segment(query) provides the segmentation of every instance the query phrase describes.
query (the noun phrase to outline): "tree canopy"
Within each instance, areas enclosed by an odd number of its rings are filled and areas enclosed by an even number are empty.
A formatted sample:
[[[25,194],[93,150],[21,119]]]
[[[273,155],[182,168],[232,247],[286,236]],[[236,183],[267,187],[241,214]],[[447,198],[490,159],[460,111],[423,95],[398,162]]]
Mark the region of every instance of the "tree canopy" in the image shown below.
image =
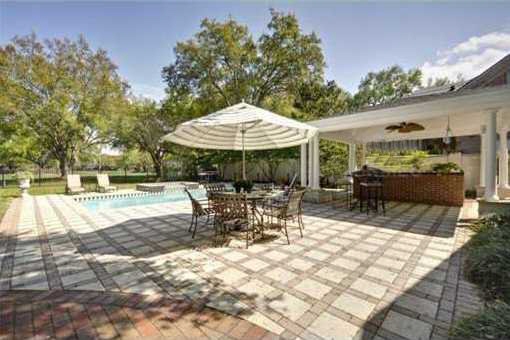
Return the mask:
[[[358,109],[365,106],[374,106],[380,104],[388,103],[400,98],[410,93],[421,85],[421,78],[422,74],[419,69],[411,69],[406,72],[399,65],[395,65],[377,72],[370,72],[362,79],[358,88],[358,92],[353,96],[352,109]]]
[[[92,145],[108,141],[110,135],[108,129],[110,116],[124,99],[126,84],[120,79],[115,67],[103,49],[92,50],[84,38],[80,37],[75,42],[68,39],[56,39],[40,42],[34,34],[22,37],[15,37],[12,42],[0,48],[0,111],[3,120],[8,119],[15,121],[18,136],[30,135],[37,145],[41,145],[59,161],[62,176],[66,175],[68,167],[75,161],[80,150]],[[26,134],[18,132],[25,129]]]
[[[295,93],[299,85],[306,82],[322,81],[324,61],[319,39],[314,33],[304,34],[300,29],[297,18],[291,14],[283,14],[271,9],[271,19],[267,27],[268,31],[262,35],[255,41],[249,32],[247,27],[238,23],[232,19],[223,22],[207,19],[202,20],[201,29],[191,40],[178,43],[174,50],[175,54],[175,61],[163,69],[163,77],[171,91],[190,93],[202,100],[213,101],[218,108],[235,104],[244,100],[260,107],[268,97]]]

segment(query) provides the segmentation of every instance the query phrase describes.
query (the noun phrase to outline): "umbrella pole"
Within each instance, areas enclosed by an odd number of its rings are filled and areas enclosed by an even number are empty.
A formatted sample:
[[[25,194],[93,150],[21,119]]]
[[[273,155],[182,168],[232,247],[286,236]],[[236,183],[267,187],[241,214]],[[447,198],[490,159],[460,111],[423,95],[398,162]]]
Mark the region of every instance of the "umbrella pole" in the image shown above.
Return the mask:
[[[242,176],[243,180],[246,180],[246,176],[245,161],[245,147],[244,142],[245,132],[244,125],[243,123],[243,128],[241,132],[242,132]]]

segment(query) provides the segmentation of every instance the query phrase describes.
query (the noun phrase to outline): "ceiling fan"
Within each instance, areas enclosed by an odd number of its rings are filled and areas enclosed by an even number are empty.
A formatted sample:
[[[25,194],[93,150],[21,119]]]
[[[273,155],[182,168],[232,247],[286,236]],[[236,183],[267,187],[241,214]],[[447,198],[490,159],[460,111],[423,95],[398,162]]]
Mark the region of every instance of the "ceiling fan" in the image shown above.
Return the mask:
[[[388,126],[384,129],[390,132],[397,131],[400,133],[408,133],[412,132],[425,130],[425,128],[421,125],[416,123],[410,122],[400,122],[402,123]]]

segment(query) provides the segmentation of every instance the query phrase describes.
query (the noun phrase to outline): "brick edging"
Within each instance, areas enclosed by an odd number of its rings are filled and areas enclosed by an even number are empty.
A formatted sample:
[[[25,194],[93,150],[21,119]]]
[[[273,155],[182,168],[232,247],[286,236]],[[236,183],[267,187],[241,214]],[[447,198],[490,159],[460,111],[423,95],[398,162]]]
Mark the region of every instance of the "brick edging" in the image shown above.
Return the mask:
[[[31,338],[35,336],[46,338],[86,339],[105,338],[139,339],[145,337],[161,339],[179,339],[190,338],[213,339],[221,338],[238,339],[251,338],[278,339],[276,335],[247,321],[189,301],[164,297],[156,298],[149,296],[132,293],[77,291],[68,291],[59,289],[46,291],[24,290],[0,290],[0,337],[15,338]]]

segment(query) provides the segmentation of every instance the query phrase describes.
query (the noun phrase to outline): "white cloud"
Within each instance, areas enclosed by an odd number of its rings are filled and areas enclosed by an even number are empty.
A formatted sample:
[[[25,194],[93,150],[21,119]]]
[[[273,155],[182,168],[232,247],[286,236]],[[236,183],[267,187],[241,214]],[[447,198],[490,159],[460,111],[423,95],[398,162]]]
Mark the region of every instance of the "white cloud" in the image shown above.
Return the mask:
[[[165,95],[165,90],[163,86],[159,87],[146,84],[138,83],[134,83],[132,84],[131,85],[131,89],[134,95],[136,96],[140,96],[145,98],[152,99],[159,102],[160,100],[164,99]]]
[[[486,69],[498,61],[506,55],[510,53],[510,33],[506,32],[494,32],[479,36],[474,36],[465,41],[458,44],[447,50],[437,52],[438,59],[434,61],[427,61],[420,67],[423,73],[423,83],[426,84],[429,79],[441,78],[446,77],[453,80],[460,78],[467,80],[478,75]]]

